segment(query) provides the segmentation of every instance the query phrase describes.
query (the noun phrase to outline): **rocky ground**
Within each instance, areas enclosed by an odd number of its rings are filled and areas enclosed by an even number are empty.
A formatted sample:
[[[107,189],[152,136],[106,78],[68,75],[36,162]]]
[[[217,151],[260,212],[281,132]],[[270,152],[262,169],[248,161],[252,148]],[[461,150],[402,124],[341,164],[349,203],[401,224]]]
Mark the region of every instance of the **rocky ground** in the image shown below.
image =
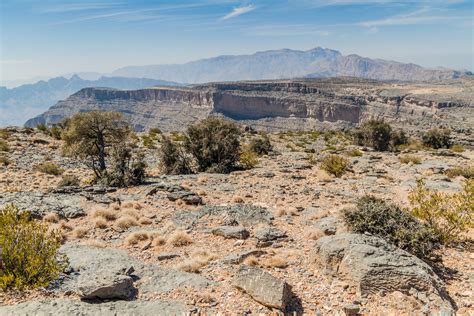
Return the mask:
[[[422,161],[418,164],[400,162],[400,157],[408,153],[380,153],[352,145],[341,136],[318,137],[310,133],[271,134],[276,153],[260,158],[257,168],[228,174],[204,174],[169,176],[160,174],[156,149],[147,149],[149,176],[145,185],[124,189],[105,188],[86,185],[92,176],[84,164],[61,155],[61,142],[40,133],[17,129],[8,140],[10,151],[7,155],[11,163],[0,168],[0,205],[15,203],[62,232],[64,242],[61,251],[69,257],[70,265],[66,274],[47,288],[21,293],[0,293],[0,315],[48,313],[73,315],[217,313],[224,314],[255,314],[282,311],[322,315],[401,315],[456,311],[460,315],[473,315],[474,254],[469,243],[440,250],[443,264],[451,273],[439,276],[426,263],[374,237],[349,233],[340,217],[340,211],[353,205],[358,197],[371,194],[407,207],[407,193],[419,178],[425,179],[428,186],[441,191],[459,192],[464,178],[448,178],[444,171],[457,166],[473,166],[474,151],[467,149],[460,154],[445,150],[407,150]],[[318,168],[318,159],[329,153],[337,153],[350,159],[351,171],[337,179]],[[34,172],[34,166],[43,161],[52,161],[65,170],[64,174],[77,175],[82,181],[82,187],[56,188],[62,177]],[[358,148],[363,156],[351,157],[348,153]]]

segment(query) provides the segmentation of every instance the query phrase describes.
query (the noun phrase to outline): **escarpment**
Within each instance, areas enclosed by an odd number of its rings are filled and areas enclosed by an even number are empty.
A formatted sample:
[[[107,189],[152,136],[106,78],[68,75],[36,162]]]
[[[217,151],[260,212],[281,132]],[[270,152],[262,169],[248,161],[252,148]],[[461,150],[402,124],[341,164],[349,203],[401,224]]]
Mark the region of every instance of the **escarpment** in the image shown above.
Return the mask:
[[[138,131],[157,126],[164,131],[183,130],[188,124],[212,115],[221,115],[253,126],[258,129],[276,130],[295,129],[312,129],[351,126],[373,117],[381,118],[409,129],[412,126],[428,128],[434,126],[450,127],[454,130],[470,130],[474,125],[473,110],[474,106],[473,79],[461,79],[448,82],[408,83],[388,83],[379,81],[350,78],[333,78],[331,79],[316,79],[253,81],[214,83],[182,87],[158,87],[136,90],[120,90],[104,88],[85,88],[58,103],[43,114],[27,122],[26,126],[35,126],[40,123],[52,125],[77,112],[97,109],[122,112]]]

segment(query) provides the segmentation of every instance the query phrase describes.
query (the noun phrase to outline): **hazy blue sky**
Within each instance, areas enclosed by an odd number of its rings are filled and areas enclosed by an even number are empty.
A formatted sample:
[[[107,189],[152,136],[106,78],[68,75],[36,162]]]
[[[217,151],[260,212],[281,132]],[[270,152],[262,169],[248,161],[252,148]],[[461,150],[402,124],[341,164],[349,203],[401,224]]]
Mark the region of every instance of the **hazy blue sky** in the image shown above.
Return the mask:
[[[430,67],[441,66],[473,70],[474,41],[473,36],[473,23],[474,0],[290,0],[262,1],[206,0],[201,1],[101,0],[86,1],[28,0],[0,0],[1,79],[6,80],[86,71],[109,72],[116,68],[128,65],[179,63],[224,54],[241,54],[264,50],[286,48],[306,50],[318,46],[340,50],[344,54],[356,53],[360,55],[416,63]]]

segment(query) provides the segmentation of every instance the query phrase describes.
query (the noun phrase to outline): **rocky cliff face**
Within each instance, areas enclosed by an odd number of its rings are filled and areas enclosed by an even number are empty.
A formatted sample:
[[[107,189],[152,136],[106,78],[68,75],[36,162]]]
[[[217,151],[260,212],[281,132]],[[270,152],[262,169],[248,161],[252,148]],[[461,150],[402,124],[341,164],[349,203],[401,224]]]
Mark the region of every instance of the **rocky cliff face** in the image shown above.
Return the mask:
[[[138,131],[157,126],[165,131],[185,129],[187,125],[210,115],[220,115],[252,125],[258,128],[271,130],[324,128],[328,127],[353,125],[373,117],[382,117],[387,120],[405,127],[445,125],[454,129],[468,129],[474,126],[473,106],[473,80],[457,80],[446,83],[432,83],[412,85],[406,84],[390,84],[377,81],[348,78],[336,78],[334,79],[319,79],[218,83],[188,87],[160,87],[136,90],[120,90],[97,88],[86,88],[59,102],[43,114],[27,122],[26,126],[34,126],[40,123],[53,124],[77,112],[97,109],[123,112]]]

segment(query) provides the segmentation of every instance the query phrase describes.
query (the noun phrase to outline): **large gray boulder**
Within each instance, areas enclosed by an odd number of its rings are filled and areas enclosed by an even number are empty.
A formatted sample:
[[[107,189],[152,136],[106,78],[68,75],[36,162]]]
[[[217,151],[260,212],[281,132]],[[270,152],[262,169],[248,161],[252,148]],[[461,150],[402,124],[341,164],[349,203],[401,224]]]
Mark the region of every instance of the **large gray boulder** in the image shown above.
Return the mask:
[[[62,299],[55,300],[41,301],[30,301],[15,305],[9,306],[0,306],[0,315],[6,316],[21,315],[45,315],[68,316],[72,315],[77,316],[87,316],[91,315],[104,316],[127,315],[139,316],[144,315],[184,315],[190,310],[186,305],[180,302],[166,301],[117,301],[98,304],[94,303],[92,304],[87,302]]]
[[[245,227],[237,226],[219,226],[212,230],[213,235],[221,236],[227,239],[233,238],[236,239],[247,239],[250,235],[249,231],[244,228]]]
[[[350,233],[328,236],[317,240],[313,259],[322,266],[326,272],[351,281],[362,295],[384,292],[398,291],[416,297],[431,309],[446,309],[451,310],[452,306],[450,302],[443,283],[430,266],[418,258],[396,247],[377,237]]]
[[[242,290],[251,296],[256,301],[268,307],[284,310],[288,304],[291,298],[291,291],[290,287],[286,282],[275,277],[267,272],[255,267],[242,265],[234,277],[233,282],[234,286]]]

